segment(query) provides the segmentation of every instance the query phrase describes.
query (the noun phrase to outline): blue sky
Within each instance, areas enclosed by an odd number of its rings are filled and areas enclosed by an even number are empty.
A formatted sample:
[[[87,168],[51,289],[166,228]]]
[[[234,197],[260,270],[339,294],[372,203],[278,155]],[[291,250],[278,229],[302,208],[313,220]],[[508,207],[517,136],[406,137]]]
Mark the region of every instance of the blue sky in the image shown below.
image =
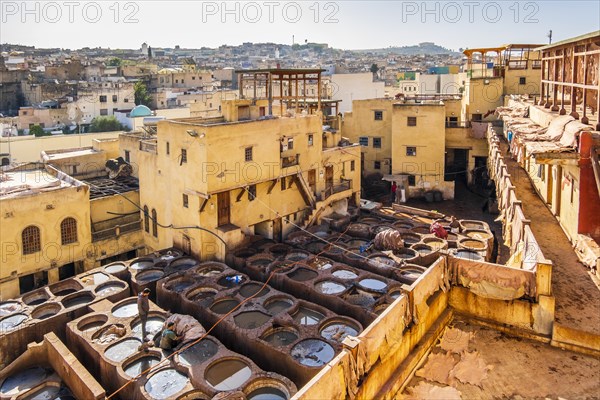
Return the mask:
[[[28,2],[0,0],[0,42],[16,43],[41,47],[79,48],[84,47],[139,48],[143,41],[154,47],[217,47],[223,44],[237,45],[247,41],[254,42],[301,43],[305,41],[327,43],[336,48],[357,49],[410,45],[426,41],[434,42],[450,49],[482,47],[491,47],[507,43],[547,43],[547,32],[553,29],[553,42],[600,29],[600,1],[345,1],[157,1],[48,1]]]

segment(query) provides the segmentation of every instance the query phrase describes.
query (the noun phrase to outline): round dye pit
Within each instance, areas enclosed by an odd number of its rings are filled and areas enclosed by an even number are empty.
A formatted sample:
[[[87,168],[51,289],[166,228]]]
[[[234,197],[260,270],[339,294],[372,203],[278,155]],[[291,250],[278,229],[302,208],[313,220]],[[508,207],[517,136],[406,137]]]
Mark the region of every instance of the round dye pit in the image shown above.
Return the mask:
[[[302,325],[315,325],[319,323],[324,317],[324,315],[316,311],[303,307],[299,307],[298,311],[292,315],[293,319],[298,323]]]
[[[214,303],[210,308],[211,311],[218,314],[226,314],[235,308],[239,303],[239,301],[234,299],[226,299],[224,300],[220,300]]]
[[[150,317],[146,322],[145,328],[146,330],[146,336],[152,337],[163,329],[164,323],[164,319],[160,317]],[[142,331],[141,322],[138,322],[133,325],[132,330],[132,336],[142,339]]]
[[[205,339],[197,343],[183,352],[178,355],[179,360],[181,364],[187,366],[198,365],[206,361],[216,355],[219,349],[217,344],[211,340]]]
[[[216,296],[218,292],[215,289],[204,287],[194,289],[187,294],[187,298],[191,301],[195,302],[205,307],[213,303],[214,301],[214,296]]]
[[[103,283],[109,280],[110,278],[109,276],[103,273],[98,272],[88,275],[87,275],[81,278],[81,281],[86,285],[98,285]]]
[[[318,241],[312,241],[314,242],[307,243],[304,247],[305,249],[311,253],[316,254],[320,253],[322,252],[326,245],[324,242]]]
[[[352,293],[344,296],[346,300],[351,304],[356,305],[367,308],[371,308],[374,304],[376,300],[373,294],[365,291],[360,290],[356,290]]]
[[[71,308],[78,307],[89,303],[94,300],[94,295],[88,292],[82,293],[77,293],[68,296],[61,301],[61,302],[66,309]]]
[[[350,224],[346,231],[347,234],[352,236],[359,237],[369,238],[370,233],[369,231],[370,225],[363,223],[353,223],[351,224]]]
[[[240,313],[234,317],[234,321],[237,326],[243,329],[255,329],[263,325],[271,319],[270,315],[263,313],[259,311],[249,311]]]
[[[298,268],[293,271],[287,275],[290,279],[301,282],[309,281],[318,277],[318,273],[312,270],[305,268]]]
[[[205,375],[206,380],[214,389],[222,391],[234,390],[242,386],[250,377],[252,373],[248,365],[243,361],[235,359],[227,359],[216,363],[207,368]]]
[[[61,306],[56,303],[50,303],[39,306],[31,313],[32,318],[45,319],[52,316],[57,314],[61,310]]]
[[[473,220],[459,220],[460,224],[466,229],[473,229],[484,230],[485,226],[482,222]]]
[[[405,233],[401,235],[401,236],[404,241],[405,245],[409,246],[410,245],[418,243],[421,239],[421,236],[415,233]]]
[[[150,269],[139,273],[135,276],[135,280],[141,283],[145,283],[158,280],[162,278],[164,276],[164,272],[162,270],[154,269]]]
[[[438,238],[434,237],[424,238],[423,241],[424,243],[432,248],[433,251],[439,251],[447,248],[447,243],[445,240]]]
[[[415,250],[408,248],[402,248],[400,249],[392,251],[394,255],[399,258],[404,259],[412,259],[416,257],[417,257],[417,253]]]
[[[357,278],[358,276],[356,273],[350,270],[344,269],[340,269],[333,272],[332,275],[340,279],[349,280]]]
[[[455,255],[456,257],[461,258],[468,259],[474,261],[483,261],[484,257],[478,253],[474,251],[466,250],[458,250]]]
[[[275,298],[277,299],[270,300],[264,303],[265,308],[271,315],[275,315],[291,307],[294,304],[291,300],[283,298]]]
[[[411,227],[410,231],[421,235],[427,235],[431,233],[430,231],[430,227],[428,226],[416,226],[412,228]]]
[[[269,272],[282,273],[288,272],[289,271],[295,266],[294,262],[290,261],[276,261],[269,264],[268,269]]]
[[[233,256],[245,259],[254,255],[257,253],[257,250],[253,248],[241,248],[243,249],[238,249],[234,251],[233,252]]]
[[[271,244],[273,245],[266,247],[266,251],[271,254],[275,257],[278,257],[286,255],[291,248],[289,245],[283,244]]]
[[[332,295],[341,293],[346,290],[346,287],[342,284],[334,281],[330,281],[326,280],[327,281],[322,281],[315,284],[315,289],[320,293]]]
[[[39,367],[34,367],[22,371],[6,378],[0,387],[0,394],[9,398],[32,389],[42,383],[48,376],[48,372],[46,369]]]
[[[390,293],[390,297],[395,300],[396,299],[401,296],[401,291],[397,290],[395,290]]]
[[[386,289],[387,287],[387,283],[378,279],[371,278],[367,278],[360,281],[359,280],[359,285],[368,290],[377,291],[382,291]]]
[[[40,289],[26,294],[22,297],[22,301],[26,304],[32,306],[41,304],[48,300],[50,296],[49,295],[44,289]]]
[[[321,329],[320,333],[323,338],[341,343],[345,337],[349,336],[355,336],[358,334],[358,330],[355,326],[342,322],[335,322],[325,326],[325,327]]]
[[[288,396],[284,392],[277,388],[271,387],[262,387],[253,391],[246,396],[247,400],[287,400]]]
[[[193,279],[185,278],[179,277],[181,278],[176,278],[168,281],[164,286],[167,290],[178,293],[181,293],[185,291],[196,283]]]
[[[75,398],[72,394],[68,388],[58,386],[48,385],[39,389],[23,398],[23,400],[44,400],[48,399],[57,400],[75,400]]]
[[[114,274],[116,274],[122,272],[126,269],[126,266],[124,264],[120,263],[117,263],[106,266],[104,269],[107,273]]]
[[[305,251],[299,250],[292,250],[285,256],[285,260],[295,262],[301,261],[305,260],[310,257],[310,253]]]
[[[161,251],[157,252],[161,260],[168,261],[178,257],[180,257],[184,254],[182,252],[176,249],[170,249],[172,250]]]
[[[76,292],[84,288],[79,282],[72,279],[68,280],[59,282],[49,286],[49,290],[56,296],[65,296]],[[103,274],[102,275],[109,277],[107,275]]]
[[[257,255],[250,257],[246,262],[248,266],[253,266],[259,268],[263,268],[267,266],[272,263],[274,260],[272,256],[264,254],[257,254]]]
[[[230,275],[220,278],[217,282],[217,284],[223,287],[228,288],[236,287],[243,283],[247,281],[246,277],[242,275]]]
[[[485,242],[493,238],[493,236],[491,233],[484,230],[469,230],[465,232],[465,235],[469,237],[470,238],[480,240]]]
[[[130,268],[134,270],[139,270],[143,269],[150,268],[154,265],[154,261],[151,259],[139,259],[137,260],[136,260],[130,264]]]
[[[385,269],[395,267],[396,263],[393,259],[384,255],[373,255],[368,257],[369,261],[369,265]]]
[[[468,238],[464,238],[459,240],[458,244],[459,248],[465,248],[470,250],[481,251],[485,250],[487,249],[487,245],[484,241],[476,239]]]
[[[206,267],[201,267],[196,270],[196,274],[198,275],[206,278],[215,277],[219,275],[225,270],[221,267],[213,266],[208,266]]]
[[[125,336],[126,332],[125,327],[121,324],[110,324],[94,333],[92,336],[92,340],[96,343],[103,345],[107,345],[111,343],[115,342]]]
[[[358,248],[367,244],[369,242],[365,240],[353,239],[346,242],[345,243],[345,244],[347,247]]]
[[[164,369],[149,377],[144,387],[147,393],[154,399],[166,399],[178,393],[185,388],[185,387],[189,382],[189,378],[181,373],[174,369]]]
[[[141,341],[137,339],[133,338],[128,338],[107,348],[104,354],[106,358],[110,360],[115,362],[119,362],[127,358],[138,351],[139,346],[141,345]]]
[[[126,284],[121,282],[109,282],[98,286],[95,290],[96,294],[101,297],[107,297],[120,292],[126,288]]]
[[[153,356],[145,356],[134,361],[128,364],[124,369],[125,374],[133,378],[137,377],[141,373],[152,367],[160,362],[160,358]]]
[[[256,294],[255,298],[257,297],[261,297],[269,293],[270,289],[267,287],[262,287],[264,285],[252,282],[242,286],[239,291],[239,294],[246,298],[250,297]]]
[[[303,365],[311,367],[320,367],[332,360],[335,354],[333,347],[324,341],[317,339],[307,339],[296,344],[291,351],[291,356],[298,362]]]
[[[316,257],[309,259],[307,262],[308,266],[314,269],[321,270],[326,270],[331,269],[333,265],[333,261],[326,258],[320,257]]]
[[[6,316],[17,312],[21,310],[22,307],[20,303],[13,301],[6,301],[8,302],[4,302],[0,303],[0,317]]]
[[[426,268],[416,265],[408,264],[401,267],[398,272],[398,279],[404,283],[411,284],[415,282],[426,270]]]
[[[191,267],[195,266],[199,263],[196,260],[190,257],[182,257],[171,262],[169,265],[170,268],[183,269],[187,269]]]
[[[262,339],[270,344],[275,347],[284,347],[289,345],[294,342],[298,339],[298,334],[295,332],[288,329],[283,328],[279,328],[274,330],[270,330],[265,334],[263,335]]]
[[[412,246],[412,249],[416,251],[421,255],[427,255],[432,253],[433,251],[432,247],[428,245],[422,244],[416,244]]]
[[[78,323],[77,328],[82,332],[90,334],[94,332],[104,325],[107,322],[108,318],[106,315],[97,314],[99,315],[95,315],[83,319]]]
[[[126,318],[138,315],[137,302],[128,301],[130,302],[123,303],[112,309],[113,316],[120,318]]]

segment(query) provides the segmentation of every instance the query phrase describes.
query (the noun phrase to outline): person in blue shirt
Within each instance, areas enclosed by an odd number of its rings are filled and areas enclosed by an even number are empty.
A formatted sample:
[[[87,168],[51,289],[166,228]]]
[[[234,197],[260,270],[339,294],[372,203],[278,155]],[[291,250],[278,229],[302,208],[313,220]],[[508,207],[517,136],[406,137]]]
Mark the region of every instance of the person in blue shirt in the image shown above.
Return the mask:
[[[160,348],[167,350],[173,350],[178,344],[180,337],[177,336],[174,330],[174,322],[170,321],[167,325],[166,329],[164,329],[161,335]]]

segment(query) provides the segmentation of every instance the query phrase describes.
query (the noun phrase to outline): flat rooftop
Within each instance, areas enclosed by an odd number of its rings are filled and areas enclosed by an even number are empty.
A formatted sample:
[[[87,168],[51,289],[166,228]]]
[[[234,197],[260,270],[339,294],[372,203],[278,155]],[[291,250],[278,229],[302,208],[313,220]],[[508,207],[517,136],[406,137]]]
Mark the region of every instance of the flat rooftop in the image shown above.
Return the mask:
[[[30,170],[24,170],[5,172],[0,173],[0,199],[19,197],[31,195],[43,192],[51,191],[76,186],[64,180],[59,179],[44,169],[32,169]]]
[[[84,148],[78,148],[62,150],[52,151],[44,151],[45,158],[49,160],[55,161],[68,158],[85,156],[95,154],[101,153],[100,151],[96,150],[91,147]]]

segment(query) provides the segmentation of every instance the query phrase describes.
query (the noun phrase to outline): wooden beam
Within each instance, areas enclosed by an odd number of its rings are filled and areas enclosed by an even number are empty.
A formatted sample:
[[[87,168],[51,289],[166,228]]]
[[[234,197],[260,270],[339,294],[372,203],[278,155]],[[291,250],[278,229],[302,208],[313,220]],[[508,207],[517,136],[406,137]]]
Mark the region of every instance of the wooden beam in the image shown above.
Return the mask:
[[[272,191],[276,185],[279,180],[277,179],[273,179],[275,180],[272,180],[271,184],[268,189],[267,194],[271,194]]]
[[[209,196],[208,198],[204,198],[200,207],[199,211],[201,214],[204,210],[208,202],[208,199],[211,197]]]
[[[242,187],[236,198],[236,202],[240,202],[243,195],[245,191],[246,191],[244,187]]]

